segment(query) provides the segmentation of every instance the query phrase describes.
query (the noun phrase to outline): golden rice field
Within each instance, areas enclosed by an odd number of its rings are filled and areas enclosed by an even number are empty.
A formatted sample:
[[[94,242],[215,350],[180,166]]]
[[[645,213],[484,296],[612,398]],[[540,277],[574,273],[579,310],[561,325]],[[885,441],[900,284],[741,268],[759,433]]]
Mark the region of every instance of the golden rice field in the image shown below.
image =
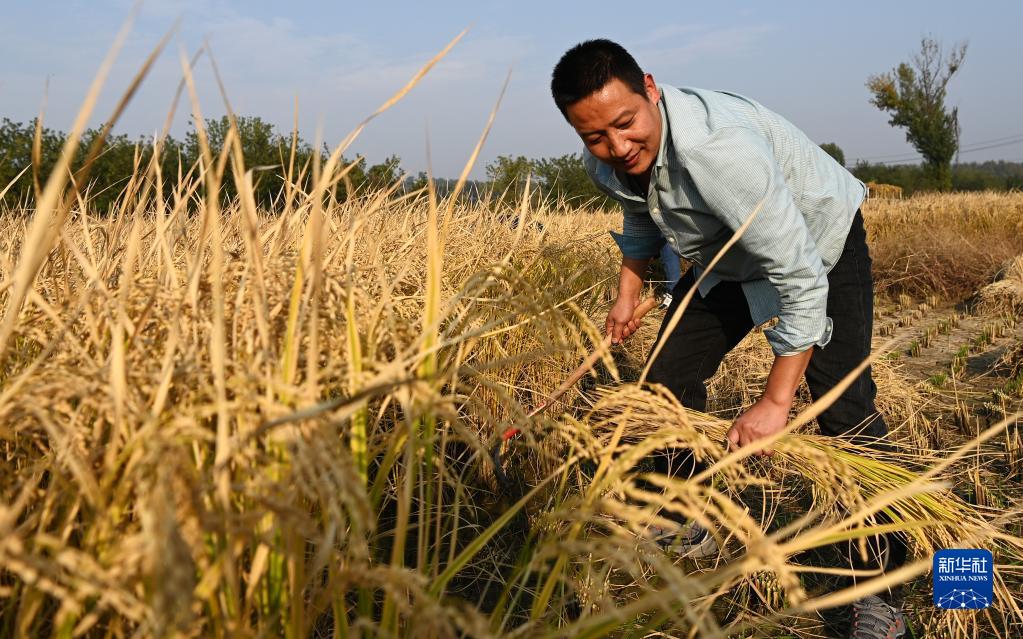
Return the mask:
[[[139,165],[114,212],[100,216],[55,173],[30,210],[0,210],[0,446],[0,636],[113,637],[819,637],[830,631],[836,611],[867,593],[902,585],[917,637],[1020,637],[1023,447],[1015,421],[1022,390],[1019,319],[1023,268],[1004,268],[997,290],[976,296],[1023,247],[1023,194],[945,195],[869,204],[865,211],[878,280],[878,357],[874,363],[882,407],[902,451],[884,455],[814,435],[813,417],[822,407],[802,405],[768,459],[723,449],[728,419],[764,382],[770,355],[762,334],[753,334],[728,358],[711,384],[713,414],[690,413],[659,388],[636,385],[659,315],[625,345],[602,352],[596,370],[546,412],[526,417],[603,338],[598,331],[613,295],[618,255],[607,231],[621,223],[615,215],[551,205],[518,208],[391,191],[338,201],[326,195],[345,169],[335,159],[311,171],[312,189],[288,188],[278,214],[255,209],[241,147],[230,145],[178,177]],[[935,548],[988,547],[997,560],[996,605],[985,611],[940,612],[930,604],[929,569]],[[904,568],[850,585],[825,557],[893,527],[907,537],[914,555]],[[725,550],[718,561],[697,563],[663,553],[646,535],[665,510],[681,513],[713,530]],[[710,462],[703,476],[684,481],[649,474],[644,463],[657,449],[684,444]],[[506,450],[507,484],[497,480],[489,450],[511,425],[524,429]],[[226,203],[210,196],[226,174],[242,185],[240,199]],[[153,197],[169,181],[175,196]]]

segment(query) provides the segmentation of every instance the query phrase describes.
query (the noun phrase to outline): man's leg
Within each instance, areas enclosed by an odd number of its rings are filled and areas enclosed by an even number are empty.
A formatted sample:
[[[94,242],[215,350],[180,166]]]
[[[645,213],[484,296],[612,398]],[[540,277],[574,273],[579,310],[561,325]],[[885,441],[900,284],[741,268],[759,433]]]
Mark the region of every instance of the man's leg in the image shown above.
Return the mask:
[[[833,337],[824,349],[816,348],[805,373],[811,396],[815,401],[831,389],[851,371],[869,356],[871,349],[873,311],[873,296],[870,259],[861,214],[857,212],[840,259],[829,274],[828,314],[833,320]],[[852,384],[817,420],[824,435],[847,437],[869,446],[890,450],[891,443],[877,440],[888,433],[884,419],[875,408],[876,387],[868,367]],[[907,552],[903,538],[898,535],[887,535],[886,543],[870,544],[873,553],[886,555],[885,568],[892,569],[903,563]],[[859,558],[859,552],[853,552],[852,563],[861,568],[878,568],[878,561],[869,561],[864,564]]]
[[[723,358],[753,328],[748,305],[739,282],[719,282],[704,299],[697,292],[684,312],[678,325],[668,338],[659,356],[651,365],[648,381],[665,385],[686,408],[705,411],[707,396],[705,382],[715,373]],[[687,449],[675,449],[653,458],[656,472],[673,476],[692,476],[696,466],[692,455]],[[672,315],[696,281],[691,269],[680,280],[673,293],[673,299],[658,335],[659,339]]]
[[[816,348],[807,368],[806,377],[811,396],[815,401],[827,392],[870,355],[871,348],[873,313],[873,292],[871,272],[871,259],[868,252],[861,213],[857,213],[847,238],[841,257],[828,275],[829,287],[827,311],[833,322],[832,339],[825,348]],[[833,436],[849,436],[865,443],[888,434],[886,424],[875,408],[876,387],[869,366],[849,387],[818,419],[823,434]]]

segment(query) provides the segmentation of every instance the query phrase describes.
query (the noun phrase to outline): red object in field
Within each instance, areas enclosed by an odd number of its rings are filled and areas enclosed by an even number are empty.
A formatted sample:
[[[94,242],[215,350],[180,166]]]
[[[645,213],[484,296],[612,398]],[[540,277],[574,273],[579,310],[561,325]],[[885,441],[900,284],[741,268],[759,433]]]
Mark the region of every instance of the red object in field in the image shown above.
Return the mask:
[[[611,344],[611,336],[606,336],[601,345],[591,353],[569,377],[542,403],[533,409],[526,417],[530,418],[542,412],[556,401],[573,386],[594,366],[601,355]],[[508,480],[503,470],[500,458],[501,451],[504,443],[510,440],[522,432],[522,428],[518,426],[511,426],[504,431],[492,450],[492,456],[498,478],[505,484]],[[633,314],[633,320],[638,321],[651,310],[659,304],[655,298],[648,298],[638,305]]]

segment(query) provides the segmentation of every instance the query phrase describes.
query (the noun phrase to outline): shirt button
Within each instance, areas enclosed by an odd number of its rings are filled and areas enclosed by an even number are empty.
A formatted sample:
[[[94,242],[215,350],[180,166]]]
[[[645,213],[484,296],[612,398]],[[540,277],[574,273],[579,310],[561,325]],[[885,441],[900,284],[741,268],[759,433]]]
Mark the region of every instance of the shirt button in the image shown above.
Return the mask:
[[[675,244],[676,240],[672,237],[673,238],[668,238],[668,242],[672,244]]]
[[[655,214],[660,214],[659,208],[655,207],[652,209],[652,213]]]

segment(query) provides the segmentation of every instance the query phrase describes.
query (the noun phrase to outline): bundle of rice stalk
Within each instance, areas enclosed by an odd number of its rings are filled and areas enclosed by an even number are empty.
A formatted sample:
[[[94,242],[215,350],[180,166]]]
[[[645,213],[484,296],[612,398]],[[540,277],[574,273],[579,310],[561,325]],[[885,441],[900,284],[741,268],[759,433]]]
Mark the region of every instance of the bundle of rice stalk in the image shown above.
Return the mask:
[[[1016,315],[1023,313],[1023,254],[1010,260],[1000,269],[993,282],[980,289],[974,297],[973,304],[980,313],[1008,313]]]
[[[1023,561],[1023,540],[1010,532],[1014,515],[994,517],[968,504],[948,490],[952,464],[1004,429],[1016,416],[1003,420],[944,458],[880,451],[841,439],[789,432],[766,443],[775,452],[766,461],[755,458],[753,449],[728,453],[722,444],[730,422],[684,409],[665,389],[626,386],[601,391],[598,403],[572,430],[577,434],[576,450],[587,451],[607,465],[607,472],[594,478],[591,491],[571,508],[576,512],[605,512],[599,528],[618,534],[626,530],[640,540],[651,525],[673,525],[663,516],[666,510],[696,521],[714,533],[722,547],[732,539],[738,540],[738,556],[706,584],[702,597],[715,600],[727,586],[767,569],[774,571],[790,605],[771,620],[849,601],[925,572],[936,549],[959,547],[983,547],[993,550],[999,566],[995,589],[1003,619],[972,617],[968,628],[1023,622],[1019,595],[1010,566]],[[793,558],[810,550],[851,541],[864,553],[867,538],[893,531],[905,537],[916,560],[894,573],[839,592],[810,598],[797,576],[827,569],[797,564]],[[741,493],[751,486],[769,489],[797,481],[811,484],[817,498],[805,514],[773,531],[769,522],[757,522],[742,502]],[[641,473],[642,461],[669,448],[688,448],[707,468],[689,480]],[[949,637],[970,631],[947,619]]]

